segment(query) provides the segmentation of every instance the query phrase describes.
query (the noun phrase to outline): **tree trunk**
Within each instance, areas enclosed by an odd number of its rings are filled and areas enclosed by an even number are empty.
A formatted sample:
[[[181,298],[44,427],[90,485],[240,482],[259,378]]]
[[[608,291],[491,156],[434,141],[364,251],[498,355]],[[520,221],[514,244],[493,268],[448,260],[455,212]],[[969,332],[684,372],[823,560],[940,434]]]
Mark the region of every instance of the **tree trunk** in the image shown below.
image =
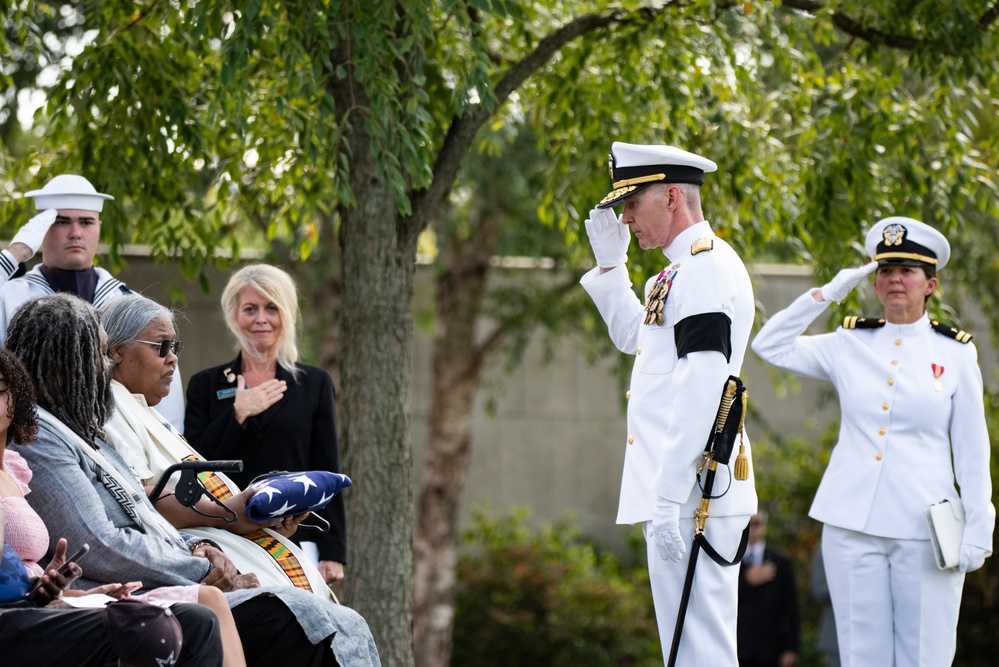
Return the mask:
[[[357,138],[352,160],[352,182],[359,206],[342,211],[341,237],[343,278],[341,395],[343,400],[342,449],[345,472],[354,482],[347,498],[348,522],[348,561],[345,585],[345,601],[365,617],[372,631],[384,666],[405,667],[412,665],[412,532],[411,449],[407,408],[413,330],[410,309],[415,263],[415,245],[397,240],[401,237],[394,195],[378,171],[366,136]]]
[[[416,666],[421,667],[449,667],[451,655],[460,502],[470,462],[474,403],[485,358],[477,342],[476,327],[481,304],[485,296],[489,266],[497,241],[498,220],[492,225],[483,221],[478,237],[455,242],[448,250],[447,267],[437,279],[437,326],[432,363],[432,394],[425,459],[418,492],[415,552],[416,564],[414,587],[414,634]]]

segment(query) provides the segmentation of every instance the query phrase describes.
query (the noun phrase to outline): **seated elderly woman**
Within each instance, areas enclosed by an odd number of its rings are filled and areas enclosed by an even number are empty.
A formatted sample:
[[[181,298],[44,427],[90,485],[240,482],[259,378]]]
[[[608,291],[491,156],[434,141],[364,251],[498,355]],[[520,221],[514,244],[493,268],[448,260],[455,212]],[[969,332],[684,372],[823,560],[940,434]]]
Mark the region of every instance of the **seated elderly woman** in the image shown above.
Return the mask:
[[[169,466],[184,460],[203,459],[154,407],[169,393],[180,347],[172,312],[156,302],[133,293],[105,304],[100,311],[101,323],[108,336],[108,353],[113,363],[112,389],[116,408],[105,428],[111,434],[108,441],[132,467],[149,490]],[[236,522],[229,524],[222,520],[226,510],[202,497],[195,506],[198,511],[181,505],[173,494],[161,496],[154,505],[175,527],[218,544],[240,571],[256,573],[262,585],[294,585],[314,592],[325,599],[331,599],[330,591],[318,571],[287,536],[293,533],[303,516],[261,524],[246,519],[244,508],[253,490],[242,491],[222,473],[213,472],[206,481],[213,494],[235,512]],[[167,488],[172,489],[178,478],[174,474]],[[219,517],[213,520],[204,515]]]
[[[355,612],[292,586],[240,588],[248,574],[239,574],[230,559],[215,546],[178,531],[158,514],[145,496],[141,482],[121,456],[106,443],[110,435],[104,428],[114,405],[106,336],[91,306],[71,295],[58,294],[41,297],[23,305],[11,319],[6,346],[21,358],[36,388],[40,426],[37,440],[29,446],[14,448],[30,465],[36,484],[28,499],[33,509],[41,516],[52,534],[63,535],[73,544],[90,543],[84,586],[122,580],[142,581],[149,588],[202,583],[225,591],[249,665],[281,664],[322,665],[379,665],[378,655],[364,620]]]

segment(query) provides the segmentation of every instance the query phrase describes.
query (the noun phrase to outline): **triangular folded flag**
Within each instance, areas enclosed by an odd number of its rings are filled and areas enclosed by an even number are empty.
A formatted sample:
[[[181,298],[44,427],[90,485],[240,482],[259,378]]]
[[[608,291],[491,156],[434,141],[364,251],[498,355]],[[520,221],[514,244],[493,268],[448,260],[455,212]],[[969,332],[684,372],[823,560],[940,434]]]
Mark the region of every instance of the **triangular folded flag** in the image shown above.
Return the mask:
[[[346,475],[325,471],[312,471],[280,474],[260,477],[254,480],[248,487],[257,491],[246,504],[246,515],[254,522],[264,522],[322,509],[344,488],[351,486],[351,481]]]

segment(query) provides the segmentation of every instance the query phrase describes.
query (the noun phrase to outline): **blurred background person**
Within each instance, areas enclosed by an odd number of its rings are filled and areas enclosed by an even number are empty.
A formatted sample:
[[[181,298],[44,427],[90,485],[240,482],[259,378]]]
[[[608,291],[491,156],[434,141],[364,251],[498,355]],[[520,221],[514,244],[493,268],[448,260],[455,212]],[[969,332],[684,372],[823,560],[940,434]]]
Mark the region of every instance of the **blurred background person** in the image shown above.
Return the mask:
[[[737,636],[739,667],[789,667],[797,662],[800,650],[800,627],[799,608],[792,562],[784,555],[770,548],[766,542],[768,514],[762,507],[750,520],[749,544],[740,570]]]
[[[243,459],[244,470],[229,476],[244,489],[256,476],[274,471],[323,470],[340,473],[332,381],[327,371],[298,363],[297,327],[299,316],[297,289],[290,275],[276,267],[262,264],[243,267],[231,277],[222,294],[221,304],[226,323],[237,343],[237,357],[227,363],[198,372],[191,379],[187,390],[186,438],[207,459]],[[338,494],[320,514],[331,526],[328,533],[300,527],[292,539],[313,555],[326,582],[341,581],[346,560],[346,525],[343,494]]]

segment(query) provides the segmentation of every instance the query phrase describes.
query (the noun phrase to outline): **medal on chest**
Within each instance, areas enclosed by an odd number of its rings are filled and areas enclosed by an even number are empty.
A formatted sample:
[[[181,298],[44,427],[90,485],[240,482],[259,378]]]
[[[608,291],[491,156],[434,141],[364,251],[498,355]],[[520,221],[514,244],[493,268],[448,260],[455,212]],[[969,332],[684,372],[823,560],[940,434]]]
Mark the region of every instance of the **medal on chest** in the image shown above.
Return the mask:
[[[942,391],[942,385],[939,379],[944,371],[944,367],[940,365],[936,364],[931,364],[931,369],[933,373],[935,379],[933,385],[934,389],[938,392]]]
[[[644,325],[662,325],[665,319],[664,312],[665,303],[680,264],[675,264],[661,271],[648,293],[645,309]]]

